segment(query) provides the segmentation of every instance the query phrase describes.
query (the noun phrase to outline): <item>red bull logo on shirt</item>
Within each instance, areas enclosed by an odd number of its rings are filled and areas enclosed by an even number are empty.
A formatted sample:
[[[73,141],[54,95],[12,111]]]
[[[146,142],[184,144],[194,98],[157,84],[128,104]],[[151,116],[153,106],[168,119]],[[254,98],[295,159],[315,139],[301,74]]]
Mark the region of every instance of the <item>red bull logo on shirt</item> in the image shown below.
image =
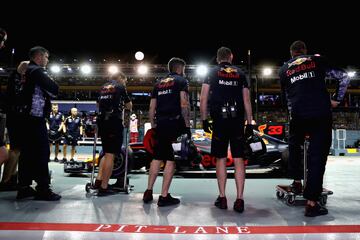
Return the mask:
[[[304,64],[306,62],[303,62],[299,65],[292,69],[287,70],[286,72],[287,76],[290,76],[296,73],[303,71],[314,69],[316,68],[316,64],[315,62],[311,60],[311,62]],[[296,66],[294,65],[293,65],[291,66]]]
[[[228,67],[224,68],[221,68],[219,72],[218,70],[218,77],[225,78],[240,78],[240,76],[237,69],[235,68]]]
[[[163,89],[164,88],[168,88],[174,85],[175,83],[174,78],[164,78],[166,79],[162,79],[159,84],[158,87],[159,88]]]
[[[221,68],[221,71],[225,71],[227,73],[232,73],[237,72],[237,69],[229,67],[225,67],[227,68]]]
[[[309,57],[307,58],[298,58],[292,62],[290,63],[288,63],[288,67],[291,68],[289,67],[300,65],[307,61],[311,61],[313,60]]]
[[[115,86],[110,84],[111,85],[106,85],[102,87],[101,92],[102,94],[106,94],[115,92],[116,91]]]

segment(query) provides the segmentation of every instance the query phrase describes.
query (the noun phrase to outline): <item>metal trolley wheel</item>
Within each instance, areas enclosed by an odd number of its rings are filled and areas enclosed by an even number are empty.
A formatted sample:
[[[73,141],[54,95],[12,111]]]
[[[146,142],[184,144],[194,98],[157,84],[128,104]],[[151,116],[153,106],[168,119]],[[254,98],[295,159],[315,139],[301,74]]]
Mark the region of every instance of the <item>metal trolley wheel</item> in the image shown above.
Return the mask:
[[[277,199],[284,199],[285,195],[284,192],[278,191],[276,191],[276,195]]]
[[[131,186],[130,185],[126,185],[125,188],[125,192],[126,194],[130,194],[131,190]]]
[[[328,196],[327,195],[324,195],[320,196],[319,201],[319,203],[321,206],[325,206],[327,204],[327,200]]]
[[[295,196],[291,195],[287,195],[285,198],[286,204],[290,206],[293,206],[295,203]]]
[[[86,192],[89,193],[91,188],[91,183],[86,183],[85,188]]]

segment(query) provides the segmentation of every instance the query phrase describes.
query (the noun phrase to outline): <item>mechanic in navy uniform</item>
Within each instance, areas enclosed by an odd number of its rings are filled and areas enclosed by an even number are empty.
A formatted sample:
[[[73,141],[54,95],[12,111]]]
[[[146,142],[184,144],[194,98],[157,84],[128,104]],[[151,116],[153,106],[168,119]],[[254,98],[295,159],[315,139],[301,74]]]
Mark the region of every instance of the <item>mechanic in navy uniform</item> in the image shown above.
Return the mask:
[[[67,145],[71,145],[71,157],[70,161],[74,163],[74,156],[76,151],[76,147],[78,144],[78,140],[82,137],[83,133],[83,124],[81,119],[78,115],[78,111],[75,107],[70,109],[70,116],[66,117],[64,121],[63,131],[65,136],[65,139],[63,149],[63,162],[67,161],[66,155],[67,157]]]
[[[289,175],[295,180],[290,186],[295,193],[302,193],[302,188],[301,179],[303,174],[303,170],[301,166],[301,146],[304,142],[305,135],[309,136],[308,162],[307,165],[307,183],[303,191],[303,195],[307,200],[307,204],[305,210],[305,216],[312,217],[320,215],[324,215],[328,213],[327,209],[319,205],[318,201],[323,189],[323,177],[332,139],[332,112],[331,108],[337,107],[344,97],[347,87],[349,83],[349,79],[345,71],[330,66],[324,58],[318,55],[307,55],[307,49],[305,43],[301,41],[295,41],[290,47],[290,53],[292,58],[281,67],[279,75],[283,92],[286,97],[290,118],[289,143]],[[338,81],[334,95],[330,97],[326,87],[325,77],[331,77]]]
[[[248,85],[246,77],[242,70],[232,65],[233,55],[230,49],[225,47],[220,47],[217,52],[217,59],[218,65],[211,70],[208,75],[202,86],[200,102],[200,109],[203,122],[203,128],[205,132],[210,132],[208,119],[208,104],[210,111],[210,115],[213,121],[213,127],[211,147],[211,154],[216,157],[216,169],[219,191],[219,195],[215,202],[215,206],[221,209],[227,209],[226,187],[227,175],[226,162],[228,154],[228,147],[230,142],[231,153],[234,160],[235,172],[235,179],[237,191],[237,198],[232,209],[240,213],[244,211],[244,202],[243,195],[245,179],[244,151],[245,141],[245,137],[251,137],[253,130],[252,125],[246,125],[246,134],[244,134],[245,114],[246,112],[246,119],[248,123],[252,123],[252,113]]]
[[[54,155],[55,153],[54,161],[56,162],[60,161],[58,159],[59,147],[61,140],[63,130],[64,122],[64,117],[62,113],[58,111],[58,104],[53,103],[55,104],[52,104],[52,111],[49,116],[47,120],[47,125],[49,137],[50,150],[50,154],[52,149],[52,145],[55,144],[55,150]]]
[[[5,146],[4,138],[5,124],[5,114],[3,113],[1,113],[1,108],[6,107],[1,105],[5,105],[5,99],[4,95],[0,93],[0,167],[8,158],[8,152]],[[5,43],[7,39],[7,34],[5,30],[1,28],[0,29],[0,50],[5,47]],[[1,92],[1,87],[0,90]]]
[[[49,114],[51,110],[51,99],[57,96],[59,88],[55,81],[50,78],[45,69],[48,63],[49,51],[42,47],[38,46],[32,48],[29,53],[30,61],[25,74],[24,92],[23,96],[24,104],[21,113],[23,116],[21,125],[26,127],[21,141],[18,173],[19,175],[19,187],[17,199],[21,199],[33,196],[35,196],[35,200],[57,201],[62,197],[54,192],[50,189],[50,182],[49,169],[48,165],[50,154],[46,124],[46,118]],[[33,179],[37,182],[36,192],[30,186]]]
[[[98,99],[99,115],[97,119],[98,131],[101,138],[104,155],[100,162],[99,172],[94,185],[98,190],[98,196],[106,196],[115,193],[108,185],[110,178],[112,174],[115,156],[120,156],[123,142],[123,132],[124,128],[123,123],[123,115],[124,107],[131,111],[132,107],[132,102],[131,102],[126,89],[126,84],[127,78],[123,73],[119,72],[111,76],[109,81],[102,86],[100,91],[100,95]]]
[[[190,107],[188,93],[188,81],[184,77],[185,65],[185,61],[179,58],[171,58],[168,64],[169,75],[159,80],[155,85],[152,92],[149,110],[149,117],[152,128],[156,128],[156,137],[157,143],[154,150],[154,160],[152,160],[149,172],[148,186],[143,196],[143,202],[148,203],[153,200],[153,186],[157,177],[162,162],[165,162],[165,168],[163,174],[163,181],[161,193],[158,200],[158,207],[180,204],[180,200],[171,196],[168,191],[170,186],[175,169],[174,154],[172,146],[172,142],[176,140],[182,133],[186,133],[191,138],[189,117]]]
[[[1,181],[0,186],[0,190],[17,190],[17,169],[20,152],[21,140],[23,136],[22,126],[22,115],[18,113],[19,108],[21,105],[20,96],[25,80],[25,75],[29,62],[30,61],[22,61],[17,68],[17,69],[12,72],[9,77],[6,92],[6,103],[7,107],[6,112],[6,125],[10,146],[9,151],[9,155],[8,159],[4,165],[3,175]]]

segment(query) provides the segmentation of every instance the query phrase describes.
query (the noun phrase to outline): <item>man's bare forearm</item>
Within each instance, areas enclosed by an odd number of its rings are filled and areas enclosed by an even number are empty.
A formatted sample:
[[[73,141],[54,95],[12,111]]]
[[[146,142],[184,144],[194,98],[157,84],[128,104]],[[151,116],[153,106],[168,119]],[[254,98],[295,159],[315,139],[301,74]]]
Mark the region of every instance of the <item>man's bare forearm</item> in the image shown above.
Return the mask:
[[[252,110],[251,103],[249,102],[244,104],[245,107],[246,117],[248,124],[252,124],[252,119],[253,121],[252,114]]]
[[[243,99],[246,115],[247,122],[248,124],[252,124],[252,119],[253,121],[252,114],[252,108],[250,100],[250,93],[248,88],[244,88],[243,91]]]
[[[155,128],[156,127],[155,120],[155,115],[157,102],[156,99],[151,99],[149,109],[149,118],[151,125],[152,128]]]
[[[181,93],[180,91],[181,103],[181,113],[183,118],[185,122],[186,127],[190,127],[190,109],[189,96],[187,92],[183,91]]]
[[[151,111],[149,111],[149,116],[150,122],[152,127],[154,127],[154,123],[155,123],[154,119],[155,115],[155,112]]]
[[[190,107],[188,106],[184,107],[182,107],[181,110],[182,115],[184,119],[186,127],[190,127]]]
[[[202,87],[200,99],[200,105],[201,119],[206,121],[208,113],[207,112],[207,107],[209,91],[209,85],[207,84],[203,84]]]
[[[208,115],[207,110],[207,105],[205,102],[202,106],[201,104],[201,110],[200,108],[201,114],[201,118],[202,120],[206,120]]]

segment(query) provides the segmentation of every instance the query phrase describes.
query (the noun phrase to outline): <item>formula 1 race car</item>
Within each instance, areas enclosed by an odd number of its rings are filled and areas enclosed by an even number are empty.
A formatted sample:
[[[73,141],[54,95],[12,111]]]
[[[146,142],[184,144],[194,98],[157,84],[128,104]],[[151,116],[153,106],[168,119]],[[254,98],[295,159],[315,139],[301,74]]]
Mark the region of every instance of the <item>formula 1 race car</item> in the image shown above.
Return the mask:
[[[179,138],[173,145],[175,158],[178,172],[180,170],[194,171],[215,169],[216,165],[216,161],[215,157],[211,155],[211,135],[201,130],[192,130],[192,141],[189,141],[188,145],[185,144],[186,140],[185,135]],[[254,144],[257,141],[262,144],[265,149],[256,153],[247,150],[246,159],[245,164],[246,162],[247,169],[252,168],[269,168],[286,169],[288,156],[287,152],[288,144],[283,141],[265,134],[254,131]],[[152,150],[154,143],[153,137],[149,136],[148,132],[144,138],[144,142],[132,143],[130,145],[133,154],[132,165],[133,170],[144,167],[148,168],[152,157]],[[234,164],[230,151],[228,151],[227,163],[227,167],[231,168]],[[251,143],[246,145],[248,146],[252,144]],[[151,136],[154,133],[150,133]]]
[[[184,135],[180,136],[177,141],[173,143],[174,155],[178,172],[183,171],[199,171],[214,170],[216,166],[216,161],[215,157],[211,155],[211,135],[201,130],[192,130],[192,137],[191,141]],[[256,153],[247,148],[245,162],[247,169],[268,168],[281,169],[286,170],[287,166],[288,150],[288,144],[283,141],[265,134],[254,131],[254,138],[253,143],[260,143],[264,145],[259,148],[266,148]],[[153,128],[146,133],[143,142],[129,143],[128,171],[135,170],[139,170],[145,167],[147,170],[153,157],[153,148],[156,143]],[[64,173],[91,173],[93,166],[92,158],[89,158],[82,162],[68,162],[64,164]],[[122,174],[124,170],[125,147],[122,147],[122,154],[115,159],[113,174],[113,178]],[[234,162],[230,151],[228,151],[227,162],[227,166],[230,170],[233,166]],[[102,156],[102,152],[96,156],[95,169],[96,171],[100,160]],[[246,146],[251,146],[251,143]]]

